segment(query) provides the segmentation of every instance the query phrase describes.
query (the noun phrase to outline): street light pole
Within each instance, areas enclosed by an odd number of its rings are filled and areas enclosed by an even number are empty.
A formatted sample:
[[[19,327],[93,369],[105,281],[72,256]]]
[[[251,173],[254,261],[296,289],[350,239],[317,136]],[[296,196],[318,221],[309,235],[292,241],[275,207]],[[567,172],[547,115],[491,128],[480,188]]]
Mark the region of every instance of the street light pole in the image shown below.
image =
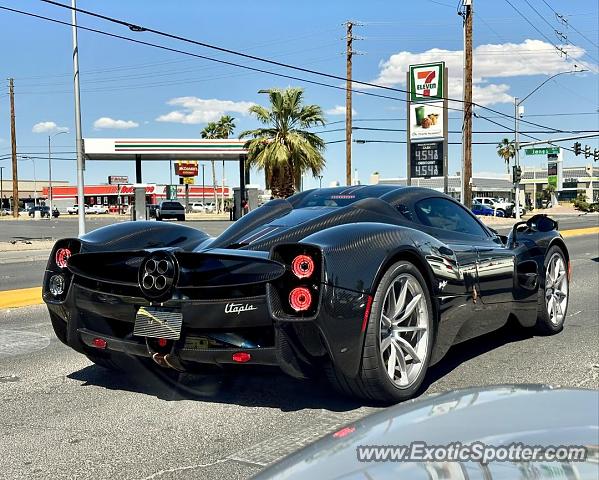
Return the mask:
[[[530,93],[520,100],[516,96],[514,99],[514,133],[515,137],[514,141],[515,153],[515,167],[516,169],[520,166],[519,151],[521,147],[518,140],[520,111],[523,103],[526,100],[548,82],[554,78],[561,75],[586,72],[586,69],[582,69],[578,70],[575,70],[559,72],[547,78],[534,89]],[[520,220],[520,193],[519,182],[515,182],[515,214],[516,220]]]
[[[323,175],[318,175],[319,181],[319,188],[322,188],[322,181]]]
[[[52,178],[51,155],[51,139],[57,135],[69,133],[66,131],[62,131],[48,136],[48,168],[49,176],[48,197],[48,201],[50,210],[50,214],[52,214],[53,193],[52,190]]]

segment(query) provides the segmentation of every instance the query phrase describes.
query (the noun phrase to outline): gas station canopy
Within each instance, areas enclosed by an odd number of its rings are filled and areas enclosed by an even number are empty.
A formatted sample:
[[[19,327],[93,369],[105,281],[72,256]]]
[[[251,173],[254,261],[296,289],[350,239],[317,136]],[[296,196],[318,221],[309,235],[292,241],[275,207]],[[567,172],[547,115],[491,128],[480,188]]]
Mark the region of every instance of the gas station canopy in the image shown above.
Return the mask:
[[[89,160],[157,160],[232,160],[239,161],[241,156],[247,155],[247,150],[243,148],[245,140],[231,139],[145,139],[137,138],[133,139],[113,138],[85,138],[84,143],[84,149],[85,157]]]

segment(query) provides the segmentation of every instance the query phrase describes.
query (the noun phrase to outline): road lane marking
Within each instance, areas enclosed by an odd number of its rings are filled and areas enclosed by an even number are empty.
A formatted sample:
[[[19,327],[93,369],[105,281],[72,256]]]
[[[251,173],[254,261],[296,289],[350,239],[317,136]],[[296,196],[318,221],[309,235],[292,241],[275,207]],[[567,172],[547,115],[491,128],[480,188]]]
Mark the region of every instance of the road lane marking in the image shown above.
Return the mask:
[[[560,232],[564,238],[570,238],[584,235],[597,234],[599,233],[599,227],[589,227],[585,228],[582,228],[565,230]]]
[[[34,287],[32,288],[27,288],[14,290],[0,291],[0,309],[9,308],[15,308],[41,304],[42,302],[42,287]]]
[[[32,287],[34,288],[29,288],[14,290],[0,291],[0,309],[9,308],[15,308],[36,305],[43,303],[41,295],[41,287]],[[559,231],[564,238],[569,238],[594,234],[599,234],[599,227],[588,227]]]

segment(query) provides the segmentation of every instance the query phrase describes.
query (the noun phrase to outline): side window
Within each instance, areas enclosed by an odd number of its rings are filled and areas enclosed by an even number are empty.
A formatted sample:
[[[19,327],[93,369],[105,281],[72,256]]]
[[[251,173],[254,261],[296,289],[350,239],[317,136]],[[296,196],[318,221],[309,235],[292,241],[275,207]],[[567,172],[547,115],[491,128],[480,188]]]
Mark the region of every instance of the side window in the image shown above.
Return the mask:
[[[483,237],[488,237],[485,231],[466,209],[446,199],[433,197],[419,201],[415,206],[415,212],[420,222],[427,226],[459,233]]]

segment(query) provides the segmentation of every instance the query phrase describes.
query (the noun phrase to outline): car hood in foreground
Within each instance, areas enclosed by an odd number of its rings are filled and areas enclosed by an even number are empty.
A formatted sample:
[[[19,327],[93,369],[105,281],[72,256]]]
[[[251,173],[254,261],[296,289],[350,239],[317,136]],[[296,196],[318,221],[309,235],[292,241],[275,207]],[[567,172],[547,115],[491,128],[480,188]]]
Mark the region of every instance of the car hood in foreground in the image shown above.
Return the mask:
[[[468,389],[428,397],[403,403],[366,417],[331,434],[289,456],[257,475],[257,479],[313,479],[448,478],[548,478],[536,470],[553,469],[554,478],[596,478],[599,428],[599,392],[591,390],[565,390],[541,386],[520,385]],[[538,446],[582,445],[589,447],[587,462],[558,462],[539,464],[519,464],[507,462],[491,463],[481,470],[483,466],[475,462],[417,462],[381,461],[359,462],[357,458],[357,446],[396,446],[409,445],[413,442],[424,442],[428,445],[468,444],[476,441],[495,446],[521,442],[525,445]],[[434,470],[439,477],[430,476]]]

